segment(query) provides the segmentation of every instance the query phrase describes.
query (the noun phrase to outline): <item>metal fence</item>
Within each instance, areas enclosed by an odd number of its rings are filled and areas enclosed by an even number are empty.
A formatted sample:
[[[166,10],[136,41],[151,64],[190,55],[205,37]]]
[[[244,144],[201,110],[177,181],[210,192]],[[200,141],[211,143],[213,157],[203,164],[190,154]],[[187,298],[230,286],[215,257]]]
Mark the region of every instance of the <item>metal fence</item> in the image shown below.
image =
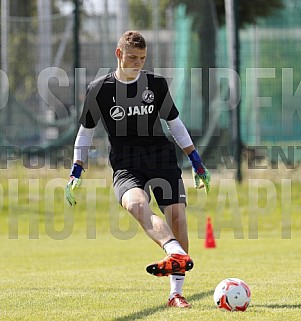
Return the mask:
[[[75,96],[83,99],[87,84],[98,76],[114,68],[116,63],[114,54],[118,32],[124,29],[135,28],[129,17],[129,12],[122,18],[126,1],[117,1],[115,10],[104,9],[98,12],[81,11],[80,40],[80,66],[74,78],[74,46],[73,35],[74,19],[73,12],[52,14],[48,16],[23,18],[8,16],[1,26],[1,41],[7,48],[1,50],[1,70],[0,140],[1,146],[16,146],[23,149],[33,146],[44,148],[72,145],[78,125],[77,121],[82,101],[75,103]],[[297,146],[301,140],[301,115],[299,99],[301,74],[300,67],[300,47],[301,9],[298,1],[288,1],[285,10],[272,17],[262,19],[255,25],[250,26],[240,31],[241,49],[241,71],[240,75],[241,89],[241,129],[242,139],[245,146],[269,145],[280,146]],[[206,133],[202,132],[202,102],[200,88],[199,44],[196,36],[192,29],[191,19],[185,15],[184,7],[179,7],[171,11],[169,8],[166,14],[167,23],[163,29],[154,23],[149,29],[141,30],[148,41],[149,58],[145,67],[176,78],[179,83],[171,89],[184,121],[195,136],[201,138],[200,144],[211,144],[213,137],[219,136],[224,139],[217,144],[230,144],[229,133],[230,129],[229,112],[223,102],[227,101],[229,93],[228,83],[221,77],[216,101],[212,105],[211,125]],[[228,68],[226,28],[217,25],[217,67],[221,70]],[[100,125],[96,137],[102,149],[102,153],[106,152],[106,137]],[[78,81],[78,92],[74,92],[74,79]],[[296,157],[301,159],[300,152],[296,148]],[[123,7],[123,11],[118,10],[118,5]]]

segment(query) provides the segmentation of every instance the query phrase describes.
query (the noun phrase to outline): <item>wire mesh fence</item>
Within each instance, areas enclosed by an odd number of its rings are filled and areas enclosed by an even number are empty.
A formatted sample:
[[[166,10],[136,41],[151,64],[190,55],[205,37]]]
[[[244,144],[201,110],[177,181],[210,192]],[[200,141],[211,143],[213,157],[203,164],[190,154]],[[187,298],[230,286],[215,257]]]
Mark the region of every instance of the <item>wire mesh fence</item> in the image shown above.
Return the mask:
[[[115,1],[113,6],[106,0],[97,2],[83,1],[80,13],[80,69],[74,71],[74,10],[63,10],[44,16],[35,15],[28,17],[7,16],[1,23],[1,78],[0,140],[1,146],[15,146],[22,150],[33,146],[45,149],[50,148],[72,146],[78,126],[78,118],[87,84],[97,77],[115,68],[116,63],[115,52],[116,42],[123,29],[140,29],[148,43],[148,59],[144,69],[151,69],[170,78],[171,90],[183,120],[200,146],[228,146],[232,143],[230,138],[231,126],[227,104],[231,91],[228,80],[229,73],[225,72],[229,67],[227,48],[227,37],[225,27],[215,23],[216,41],[216,66],[211,71],[218,82],[211,88],[210,121],[206,130],[202,127],[203,111],[201,50],[208,45],[198,38],[193,28],[192,19],[187,15],[183,6],[171,8],[165,1],[141,1],[142,10],[133,10],[133,1]],[[301,140],[300,109],[299,99],[300,91],[299,85],[301,77],[299,56],[300,48],[300,35],[301,7],[298,1],[287,1],[284,9],[271,17],[263,18],[240,31],[240,52],[241,71],[239,76],[241,88],[240,97],[242,142],[246,146],[294,146],[294,159],[301,159],[300,151],[297,147]],[[107,139],[102,126],[98,126],[95,139],[97,147],[92,154],[105,156],[108,150]],[[86,3],[94,3],[93,11]],[[157,4],[158,10],[154,10],[153,4]]]

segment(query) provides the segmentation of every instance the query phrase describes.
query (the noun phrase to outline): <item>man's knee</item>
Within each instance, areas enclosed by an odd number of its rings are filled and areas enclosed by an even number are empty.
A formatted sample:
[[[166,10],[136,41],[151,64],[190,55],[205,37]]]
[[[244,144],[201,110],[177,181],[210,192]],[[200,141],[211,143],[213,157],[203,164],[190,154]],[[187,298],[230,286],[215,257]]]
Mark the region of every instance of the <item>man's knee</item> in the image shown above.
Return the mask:
[[[164,214],[172,217],[175,219],[181,219],[186,218],[185,204],[180,203],[178,204],[173,204],[165,207],[164,212]]]
[[[164,211],[164,213],[166,217],[173,226],[180,226],[184,224],[186,224],[186,218],[185,205],[183,204],[172,204],[174,205],[167,206]]]
[[[143,213],[145,206],[145,202],[142,200],[134,200],[132,201],[126,201],[123,206],[127,211],[136,216],[139,215],[141,215]]]
[[[143,217],[148,210],[149,205],[148,203],[148,199],[147,195],[143,192],[137,191],[138,192],[133,191],[129,191],[124,194],[124,195],[122,199],[122,206],[135,217],[139,220],[143,219]]]

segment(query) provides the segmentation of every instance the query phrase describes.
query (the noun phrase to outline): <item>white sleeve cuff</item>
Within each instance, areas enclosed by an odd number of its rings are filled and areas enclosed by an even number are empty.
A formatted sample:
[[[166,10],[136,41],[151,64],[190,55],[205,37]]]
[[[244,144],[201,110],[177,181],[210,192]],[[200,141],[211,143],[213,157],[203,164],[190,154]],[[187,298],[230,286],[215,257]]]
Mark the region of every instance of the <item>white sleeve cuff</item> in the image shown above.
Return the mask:
[[[183,123],[179,117],[175,119],[170,121],[167,121],[167,126],[171,134],[176,142],[179,146],[182,149],[187,147],[193,145],[193,143],[189,134],[186,128]]]
[[[74,147],[74,154],[73,161],[75,162],[78,160],[84,163],[87,160],[89,148],[91,147],[92,142],[94,134],[95,128],[86,128],[81,125],[78,132],[75,142]]]

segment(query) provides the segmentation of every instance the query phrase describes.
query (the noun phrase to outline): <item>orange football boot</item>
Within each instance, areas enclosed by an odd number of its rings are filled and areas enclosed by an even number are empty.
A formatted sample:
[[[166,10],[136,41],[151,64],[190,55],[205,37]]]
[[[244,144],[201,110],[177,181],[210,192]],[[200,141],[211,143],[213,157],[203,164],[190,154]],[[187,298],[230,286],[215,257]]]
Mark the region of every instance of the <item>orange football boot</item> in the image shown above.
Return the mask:
[[[185,274],[185,272],[191,270],[193,267],[193,262],[189,255],[177,254],[170,254],[167,256],[162,260],[149,265],[146,267],[146,271],[151,274],[157,276],[167,276],[174,273],[181,273]]]

